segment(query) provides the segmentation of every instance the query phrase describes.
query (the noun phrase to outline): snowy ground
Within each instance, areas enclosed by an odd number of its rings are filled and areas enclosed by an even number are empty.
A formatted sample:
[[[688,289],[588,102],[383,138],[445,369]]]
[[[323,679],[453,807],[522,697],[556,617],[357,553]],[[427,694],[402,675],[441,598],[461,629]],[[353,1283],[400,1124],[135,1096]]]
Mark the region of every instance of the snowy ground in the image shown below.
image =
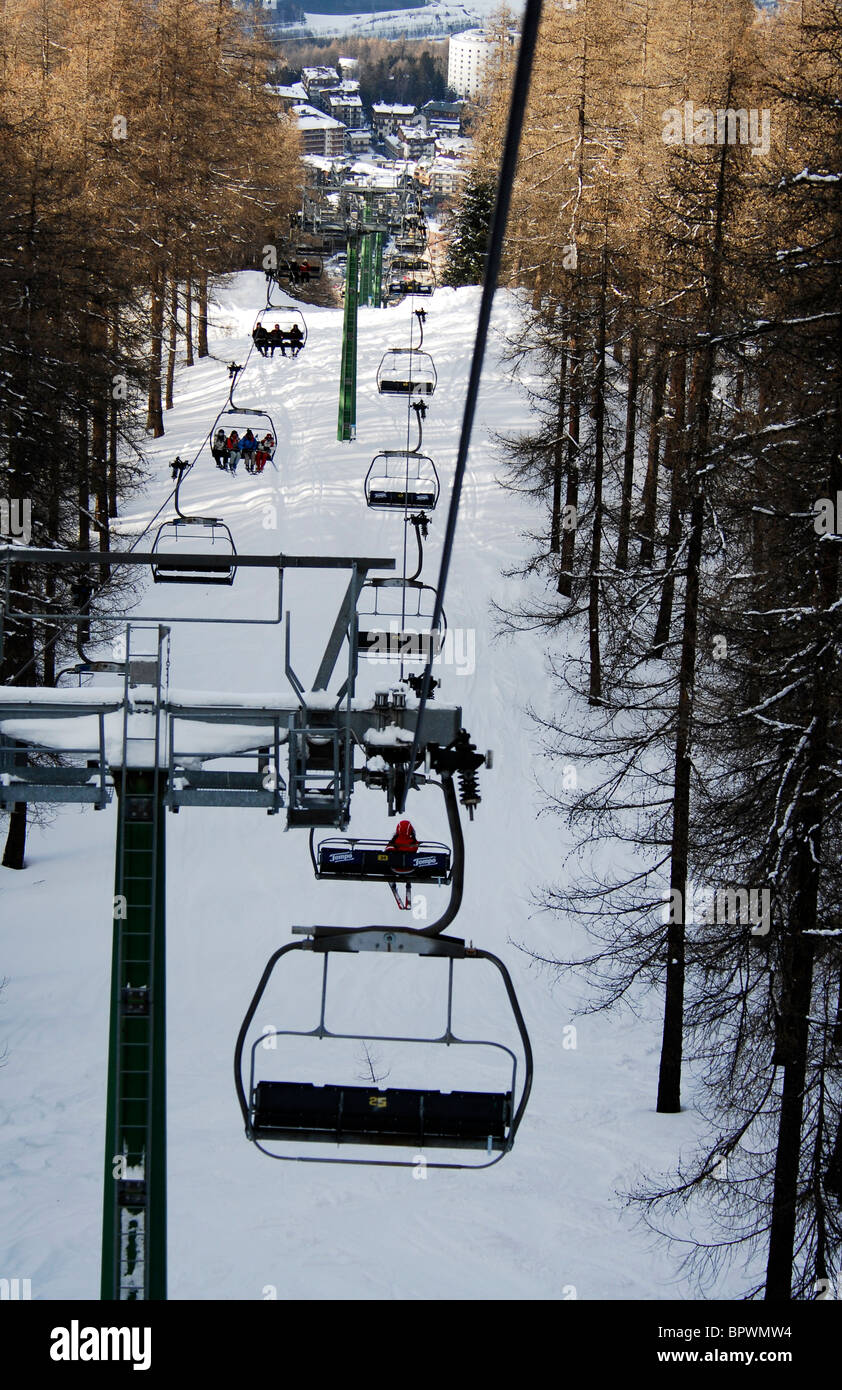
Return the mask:
[[[466,3],[453,3],[449,0],[433,0],[417,9],[370,11],[344,15],[305,12],[303,23],[277,28],[276,33],[281,40],[309,34],[325,37],[376,37],[441,38],[442,33],[459,32],[476,27],[482,27],[488,16],[500,10],[498,0],[470,0]],[[517,19],[522,11],[523,5],[515,2],[510,8]]]
[[[567,848],[560,822],[541,816],[537,740],[523,707],[550,698],[541,639],[494,642],[490,603],[513,593],[500,574],[523,554],[529,509],[495,484],[499,468],[488,432],[527,426],[527,401],[499,363],[499,336],[517,310],[511,296],[499,295],[446,604],[450,625],[475,633],[476,671],[445,670],[441,700],[463,705],[464,721],[479,747],[496,751],[476,821],[466,825],[466,897],[456,931],[504,957],[513,974],[535,1049],[535,1088],[516,1147],[498,1166],[482,1174],[433,1172],[420,1182],[408,1171],[270,1163],[245,1141],[231,1081],[233,1046],[240,1021],[268,956],[298,923],[396,921],[386,888],[314,882],[305,835],[258,811],[186,810],[168,819],[169,1272],[171,1298],[247,1300],[265,1297],[321,1299],[661,1299],[692,1296],[666,1254],[631,1219],[618,1195],[643,1173],[665,1169],[699,1130],[696,1115],[655,1116],[659,1000],[641,1016],[579,1019],[575,1049],[568,1031],[578,991],[531,968],[515,940],[544,952],[563,949],[553,920],[534,914],[529,895],[536,885],[561,873]],[[31,1279],[34,1299],[97,1298],[115,811],[61,810],[47,830],[32,830],[27,872],[0,871],[5,989],[0,997],[0,1111],[5,1159],[0,1199],[1,1273]],[[242,551],[400,556],[401,520],[365,510],[361,484],[372,454],[405,438],[405,406],[379,398],[374,377],[383,351],[408,342],[410,305],[360,312],[358,431],[355,443],[336,442],[341,311],[308,308],[309,345],[297,361],[252,357],[236,400],[271,411],[279,436],[277,467],[258,478],[220,473],[205,452],[184,486],[190,510],[224,513]],[[263,303],[263,277],[245,273],[218,295],[209,360],[181,373],[166,438],[150,450],[155,465],[148,493],[128,510],[126,534],[141,530],[170,492],[169,458],[196,453],[227,393],[226,362],[245,358],[254,311]],[[443,493],[428,547],[424,579],[437,572],[479,291],[438,290],[428,307],[427,340],[439,373],[423,439],[441,472]],[[285,689],[280,629],[184,626],[173,626],[171,685],[195,690],[276,691]],[[136,614],[272,617],[272,580],[253,570],[228,590],[161,588],[145,591]],[[340,1001],[341,1019],[361,1031],[398,1010],[412,1018],[428,997],[405,962],[350,981]],[[293,575],[284,598],[293,615],[293,663],[309,685],[343,579]],[[359,836],[389,833],[384,797],[356,791],[351,831]],[[478,971],[464,986],[467,1014],[495,1035],[498,995],[484,993]],[[440,839],[445,829],[438,792],[428,791],[408,806],[418,833]],[[359,693],[385,685],[382,668],[366,673]],[[329,1079],[319,1063],[304,1079]]]

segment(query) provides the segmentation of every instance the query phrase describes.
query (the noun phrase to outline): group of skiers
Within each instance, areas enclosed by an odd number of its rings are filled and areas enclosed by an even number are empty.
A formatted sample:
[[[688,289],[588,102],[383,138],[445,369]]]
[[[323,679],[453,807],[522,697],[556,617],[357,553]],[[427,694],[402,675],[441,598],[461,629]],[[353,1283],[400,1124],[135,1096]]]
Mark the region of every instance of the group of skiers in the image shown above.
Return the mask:
[[[247,472],[254,474],[262,473],[267,461],[273,458],[275,449],[275,441],[272,434],[268,433],[259,441],[250,428],[241,438],[237,430],[232,430],[227,436],[224,429],[219,428],[213,437],[211,449],[217,467],[235,474],[241,456]]]
[[[294,261],[288,261],[285,266],[286,273],[291,284],[304,283],[308,283],[311,277],[311,266],[309,261],[305,260],[300,262]]]
[[[295,322],[289,330],[282,330],[279,324],[275,324],[270,331],[265,328],[259,323],[254,326],[252,337],[256,348],[264,356],[274,356],[275,349],[279,346],[282,356],[287,356],[286,349],[289,345],[291,357],[296,357],[304,344],[304,335],[300,326]]]

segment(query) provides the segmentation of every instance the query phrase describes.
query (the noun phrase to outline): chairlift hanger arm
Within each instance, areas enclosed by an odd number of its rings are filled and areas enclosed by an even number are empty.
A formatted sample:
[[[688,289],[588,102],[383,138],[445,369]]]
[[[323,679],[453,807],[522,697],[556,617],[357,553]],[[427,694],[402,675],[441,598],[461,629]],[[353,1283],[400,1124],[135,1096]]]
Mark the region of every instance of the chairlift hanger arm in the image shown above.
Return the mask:
[[[418,431],[418,439],[414,453],[420,453],[423,440],[423,429],[422,422],[426,415],[427,411],[427,404],[425,400],[421,399],[411,403],[411,409],[415,412]]]
[[[446,909],[437,920],[424,928],[404,928],[403,931],[413,937],[424,938],[440,938],[456,917],[461,907],[464,887],[464,862],[465,854],[458,800],[451,773],[443,773],[439,784],[443,793],[447,812],[449,833],[452,847],[451,856],[450,895]],[[374,925],[362,928],[349,928],[322,926],[312,928],[314,939],[341,938],[361,932],[377,932],[390,931],[388,927]],[[314,871],[318,874],[317,860],[314,851],[314,839],[311,831],[310,850]],[[340,949],[358,949],[350,947]]]
[[[422,572],[424,554],[422,536],[427,534],[427,518],[424,512],[406,516],[405,525],[412,525],[415,531],[417,547],[417,567],[414,573],[407,578],[411,580],[417,580]]]
[[[469,957],[487,960],[497,968],[502,978],[517,1026],[524,1052],[524,1082],[520,1100],[512,1120],[509,1135],[509,1147],[511,1147],[525,1111],[531,1091],[533,1079],[534,1061],[530,1038],[508,969],[499,957],[482,949],[468,948],[466,953]]]
[[[249,1131],[249,1107],[242,1080],[242,1055],[248,1031],[274,969],[278,961],[291,951],[312,949],[311,943],[304,941],[289,943],[275,951],[268,961],[247,1011],[239,1032],[235,1047],[234,1070],[235,1088],[247,1134]]]

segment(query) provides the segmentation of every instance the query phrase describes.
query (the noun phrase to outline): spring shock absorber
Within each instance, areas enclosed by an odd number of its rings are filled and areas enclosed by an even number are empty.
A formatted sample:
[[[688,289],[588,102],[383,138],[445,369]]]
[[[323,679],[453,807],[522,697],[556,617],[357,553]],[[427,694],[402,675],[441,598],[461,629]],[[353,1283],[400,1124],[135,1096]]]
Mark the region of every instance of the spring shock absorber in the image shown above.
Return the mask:
[[[469,819],[473,821],[475,809],[481,801],[478,776],[476,769],[462,769],[458,771],[459,795],[460,803],[468,809]]]
[[[478,769],[487,760],[485,755],[477,753],[475,744],[471,742],[468,732],[463,728],[449,746],[435,750],[432,761],[436,770],[449,772],[456,775],[459,787],[459,801],[468,810],[469,818],[473,820],[475,808],[480,804]]]

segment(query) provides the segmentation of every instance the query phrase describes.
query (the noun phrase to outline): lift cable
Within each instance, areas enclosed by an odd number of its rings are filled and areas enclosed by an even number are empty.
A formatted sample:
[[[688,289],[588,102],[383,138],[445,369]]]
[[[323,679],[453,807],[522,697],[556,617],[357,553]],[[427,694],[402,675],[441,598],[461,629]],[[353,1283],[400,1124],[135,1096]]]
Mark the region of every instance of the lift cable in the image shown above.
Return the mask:
[[[435,632],[440,624],[477,401],[494,297],[496,289],[526,107],[543,0],[527,0],[523,21],[494,210],[490,227],[481,300],[459,443],[431,628]],[[424,670],[413,742],[400,794],[398,810],[404,812],[413,769],[418,759],[424,715],[431,688],[434,652],[430,649]]]
[[[402,578],[407,581],[408,561],[409,491],[409,463],[411,424],[413,409],[411,392],[407,396],[406,451],[404,489],[405,497],[402,566]],[[412,380],[413,338],[415,311],[414,307],[410,318],[409,339],[409,379]],[[406,631],[406,585],[404,584],[401,600],[401,632]],[[419,324],[421,332],[419,348],[423,345],[423,317],[419,315]],[[404,658],[401,654],[399,680],[404,679]],[[419,432],[419,448],[421,435],[420,411],[416,416]],[[415,575],[420,573],[420,566]],[[419,535],[416,529],[416,540]]]
[[[118,553],[132,553],[150,531],[161,514],[172,500],[178,514],[183,517],[179,507],[179,492],[184,476],[191,471],[211,437],[212,425],[191,460],[179,470],[175,485],[144,528],[137,536],[126,552]],[[52,647],[56,645],[61,635],[61,629],[57,629],[53,635],[47,638],[42,648],[34,653],[13,675],[9,680],[14,684]],[[254,348],[253,341],[242,367],[235,373],[231,373],[231,379],[226,399],[234,409],[233,392],[238,379],[246,369]],[[81,612],[89,614],[90,605],[101,589],[92,593],[82,606]],[[99,559],[110,552],[91,551],[92,560]]]
[[[206,445],[210,441],[214,425],[212,424],[192,458],[179,472],[175,486],[143,530],[129,548],[129,553],[135,550],[139,543],[148,533],[161,513],[172,499],[177,512],[182,515],[178,504],[179,492],[183,479],[194,467]],[[255,349],[255,345],[253,341],[243,364],[235,373],[231,369],[233,363],[229,366],[230,380],[227,399],[232,409],[236,409],[233,399],[233,393],[237,381],[247,368],[251,356]]]

